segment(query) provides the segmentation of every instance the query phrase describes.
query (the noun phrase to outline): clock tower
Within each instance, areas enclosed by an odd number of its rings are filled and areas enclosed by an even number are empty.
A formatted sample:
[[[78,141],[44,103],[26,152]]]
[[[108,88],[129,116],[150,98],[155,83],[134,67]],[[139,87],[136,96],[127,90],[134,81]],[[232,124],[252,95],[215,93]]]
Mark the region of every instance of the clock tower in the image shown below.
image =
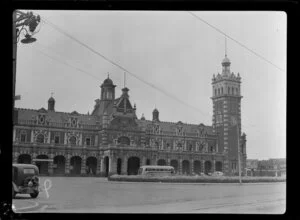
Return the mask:
[[[237,142],[238,135],[241,141],[241,99],[242,99],[240,86],[241,80],[239,73],[236,75],[230,72],[230,61],[225,53],[225,57],[222,62],[222,74],[213,75],[212,84],[213,94],[212,98],[213,104],[213,117],[212,121],[213,127],[213,131],[218,134],[219,141],[218,152],[220,153],[224,153],[224,157],[223,170],[225,174],[230,175],[238,173],[238,140]],[[242,170],[245,163],[246,153],[245,149],[241,149],[241,165]],[[240,142],[240,146],[244,146],[244,143]],[[234,125],[231,120],[235,120],[236,122]]]

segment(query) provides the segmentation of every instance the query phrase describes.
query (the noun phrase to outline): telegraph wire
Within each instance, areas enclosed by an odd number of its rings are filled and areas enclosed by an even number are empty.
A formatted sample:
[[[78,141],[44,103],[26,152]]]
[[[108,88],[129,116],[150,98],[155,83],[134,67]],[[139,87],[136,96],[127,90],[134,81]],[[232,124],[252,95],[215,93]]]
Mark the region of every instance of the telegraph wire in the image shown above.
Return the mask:
[[[101,57],[110,63],[124,71],[128,73],[132,76],[138,80],[159,91],[169,97],[177,101],[186,106],[188,106],[199,112],[204,115],[209,115],[207,116],[212,117],[211,113],[204,112],[201,110],[183,101],[172,94],[169,93],[149,82],[148,82],[140,77],[129,71],[125,68],[113,61],[103,55],[97,51],[93,49],[86,44],[80,41],[71,35],[67,33],[56,25],[49,21],[44,18],[44,22],[64,35],[75,41],[82,46],[86,48],[95,54]],[[223,34],[227,37],[234,41],[235,41],[240,44],[240,43],[229,36],[227,34],[216,28],[211,25],[203,20],[203,22],[207,23],[207,24],[215,29],[219,32]],[[63,63],[65,64],[74,68],[75,68],[81,72],[85,73],[94,77],[96,77],[76,67],[70,65],[64,62]],[[256,126],[248,124],[244,122],[243,126],[246,127],[254,127]],[[241,46],[245,47],[247,50],[248,48],[241,44]],[[190,12],[193,16],[194,14]],[[55,59],[56,61],[61,62],[59,61]],[[254,54],[257,54],[254,52],[253,50]],[[49,57],[52,59],[54,58]]]
[[[67,33],[56,25],[44,18],[45,23],[49,25],[64,35],[75,41],[79,44],[86,48],[92,52],[106,60],[108,62],[119,68],[124,71],[128,73],[135,78],[153,88],[159,91],[169,97],[176,100],[181,103],[192,108],[197,111],[202,113],[204,115],[208,115],[211,117],[213,116],[210,114],[208,114],[197,108],[181,100],[172,94],[169,93],[151,83],[145,80],[133,73],[128,70],[115,62],[106,57],[97,51],[93,49],[86,44],[80,41],[71,35]]]
[[[101,81],[101,79],[97,77],[92,74],[85,71],[79,68],[69,64],[70,63],[65,62],[61,60],[59,60],[48,54],[39,49],[35,48],[32,49],[34,49],[45,56],[55,61],[70,67],[75,69],[79,71],[80,72],[84,73],[100,81]]]
[[[279,67],[273,63],[256,52],[249,48],[245,45],[241,43],[237,40],[227,34],[218,28],[212,25],[203,19],[196,15],[190,11],[187,12],[197,19],[206,24],[212,28],[226,37],[230,39],[245,49],[249,51],[253,54],[270,64],[278,69],[283,72],[285,72],[285,70]]]

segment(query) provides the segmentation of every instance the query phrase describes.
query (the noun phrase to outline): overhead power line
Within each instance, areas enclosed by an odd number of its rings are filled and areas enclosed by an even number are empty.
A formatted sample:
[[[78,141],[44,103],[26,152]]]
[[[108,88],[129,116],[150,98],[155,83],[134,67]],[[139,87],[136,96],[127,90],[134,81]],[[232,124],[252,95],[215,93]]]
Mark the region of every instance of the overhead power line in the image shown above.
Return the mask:
[[[172,94],[169,93],[160,88],[149,82],[148,82],[135,74],[131,72],[125,68],[113,61],[97,51],[90,47],[86,44],[80,41],[60,28],[56,26],[56,25],[44,18],[45,23],[49,25],[58,31],[76,42],[82,46],[86,48],[95,54],[101,57],[110,63],[124,71],[128,73],[135,78],[153,88],[159,91],[169,97],[185,105],[186,106],[188,106],[201,113],[204,115],[209,115],[210,117],[213,115],[204,112],[201,110],[181,100]]]
[[[203,112],[203,111],[183,101],[174,95],[167,92],[153,84],[147,81],[136,75],[120,65],[106,57],[86,44],[80,41],[63,30],[54,24],[44,18],[44,22],[59,32],[66,36],[75,41],[82,46],[86,48],[95,54],[101,57],[110,63],[133,76],[133,77],[142,82],[155,89],[169,97],[179,102],[184,105],[194,109],[204,115],[208,115],[208,116],[212,117],[212,114],[207,112]],[[87,72],[76,67],[72,66],[65,62],[60,61],[44,53],[44,55],[48,56],[50,58],[69,66],[75,68],[79,71],[89,75],[95,78],[100,79],[96,77]],[[243,126],[248,127],[255,127],[254,125],[243,122]],[[222,33],[230,38],[229,36],[222,32]]]
[[[78,71],[88,75],[98,80],[102,80],[101,79],[97,77],[92,74],[85,71],[79,68],[69,64],[69,63],[66,62],[55,58],[52,56],[51,56],[43,51],[39,49],[35,48],[33,48],[37,51],[47,57],[55,61],[70,67],[76,69]]]
[[[188,13],[189,13],[194,17],[202,22],[206,24],[215,30],[233,41],[245,49],[249,51],[256,56],[270,64],[276,68],[283,72],[285,72],[285,70],[276,65],[267,59],[251,49],[245,45],[241,43],[237,40],[227,34],[218,28],[211,24],[206,21],[193,13],[189,11]]]

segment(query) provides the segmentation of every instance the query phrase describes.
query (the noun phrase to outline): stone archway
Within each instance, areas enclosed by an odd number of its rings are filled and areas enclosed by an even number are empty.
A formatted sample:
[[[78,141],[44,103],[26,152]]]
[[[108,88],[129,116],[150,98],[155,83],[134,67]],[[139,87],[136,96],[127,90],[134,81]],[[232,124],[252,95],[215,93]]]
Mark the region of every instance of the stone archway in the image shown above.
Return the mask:
[[[190,175],[190,162],[187,160],[183,160],[182,163],[182,174],[189,175]]]
[[[195,160],[193,166],[194,164],[194,173],[200,175],[201,171],[201,162],[199,160]]]
[[[140,159],[137,157],[131,157],[128,159],[127,170],[127,174],[130,175],[136,175],[138,174],[138,170],[140,166]]]
[[[176,160],[171,160],[170,162],[170,166],[174,167],[175,173],[178,173],[178,169],[179,165],[178,167],[178,161]]]
[[[48,175],[48,163],[50,162],[46,161],[36,161],[36,165],[37,165],[39,169],[39,173],[42,175]],[[39,155],[35,158],[38,159],[49,159],[47,155]]]
[[[31,156],[28,154],[21,154],[20,156],[19,154],[18,161],[16,162],[23,164],[31,164]]]
[[[65,157],[61,155],[58,155],[54,157],[53,166],[53,173],[57,175],[64,175],[65,173]]]
[[[204,173],[207,174],[211,172],[212,171],[211,168],[212,170],[212,165],[211,161],[205,161],[205,169]]]
[[[117,160],[117,174],[120,175],[121,175],[122,169],[122,160],[123,159],[119,158]]]
[[[91,156],[87,158],[86,161],[86,168],[87,174],[92,175],[96,175],[97,163],[97,158],[93,156]]]
[[[164,166],[166,165],[166,161],[164,159],[160,159],[157,161],[157,165]]]
[[[104,168],[105,176],[106,177],[108,177],[109,173],[109,157],[107,156],[105,157],[104,158],[104,166],[105,170]]]
[[[219,171],[222,172],[222,162],[218,161],[217,160],[215,167],[215,171]]]
[[[81,173],[81,157],[77,156],[73,156],[72,158],[71,156],[70,163],[70,174],[75,175],[80,175]]]

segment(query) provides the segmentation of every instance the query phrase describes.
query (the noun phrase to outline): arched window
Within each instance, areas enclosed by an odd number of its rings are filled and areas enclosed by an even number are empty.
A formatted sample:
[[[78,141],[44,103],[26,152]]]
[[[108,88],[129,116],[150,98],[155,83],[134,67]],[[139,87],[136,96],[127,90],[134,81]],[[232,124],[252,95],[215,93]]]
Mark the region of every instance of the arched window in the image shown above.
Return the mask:
[[[234,88],[232,86],[232,94],[234,94]]]
[[[218,87],[218,95],[220,95],[220,89]]]
[[[236,94],[238,94],[238,88],[236,88]]]
[[[221,89],[221,94],[223,94],[223,86]]]
[[[44,143],[44,135],[43,134],[39,134],[36,138],[36,142],[39,143]]]
[[[73,146],[77,145],[76,144],[76,137],[72,136],[71,138],[70,136],[69,143]]]
[[[228,94],[230,94],[230,87],[228,87]]]
[[[215,89],[215,95],[217,95],[217,89]]]

